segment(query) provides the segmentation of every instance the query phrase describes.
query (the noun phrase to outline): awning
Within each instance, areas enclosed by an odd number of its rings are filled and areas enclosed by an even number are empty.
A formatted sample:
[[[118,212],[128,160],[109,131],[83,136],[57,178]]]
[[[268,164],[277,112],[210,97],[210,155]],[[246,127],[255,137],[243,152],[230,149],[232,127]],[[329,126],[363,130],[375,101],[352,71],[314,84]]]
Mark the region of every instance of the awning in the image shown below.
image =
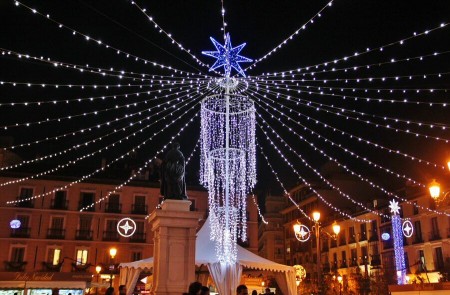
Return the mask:
[[[22,288],[22,290],[25,286],[25,281],[0,281],[0,288]]]
[[[29,288],[40,288],[51,289],[55,288],[62,289],[84,289],[88,286],[86,281],[27,281],[26,283],[26,287]]]

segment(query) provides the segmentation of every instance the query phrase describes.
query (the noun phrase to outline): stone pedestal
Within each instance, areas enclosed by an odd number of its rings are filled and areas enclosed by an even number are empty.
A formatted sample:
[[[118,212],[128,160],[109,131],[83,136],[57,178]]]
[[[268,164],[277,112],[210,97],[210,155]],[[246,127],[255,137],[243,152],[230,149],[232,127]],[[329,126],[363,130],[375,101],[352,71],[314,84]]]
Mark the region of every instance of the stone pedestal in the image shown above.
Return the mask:
[[[154,233],[154,265],[152,294],[161,295],[179,295],[188,290],[189,284],[195,281],[195,254],[196,232],[199,220],[203,215],[201,212],[189,211],[191,202],[184,200],[165,200],[162,205],[162,210],[156,210],[150,215],[149,220],[151,224],[151,228]]]

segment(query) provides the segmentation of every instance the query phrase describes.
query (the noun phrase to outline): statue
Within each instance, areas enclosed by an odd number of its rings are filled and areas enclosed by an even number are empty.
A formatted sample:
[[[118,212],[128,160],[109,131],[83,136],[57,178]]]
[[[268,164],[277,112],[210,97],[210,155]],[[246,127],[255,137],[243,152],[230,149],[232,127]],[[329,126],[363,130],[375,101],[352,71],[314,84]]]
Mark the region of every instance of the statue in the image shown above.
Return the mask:
[[[187,200],[185,178],[185,159],[182,153],[179,149],[180,145],[176,142],[172,143],[172,148],[166,155],[162,163],[161,168],[161,181],[160,192],[164,199]]]

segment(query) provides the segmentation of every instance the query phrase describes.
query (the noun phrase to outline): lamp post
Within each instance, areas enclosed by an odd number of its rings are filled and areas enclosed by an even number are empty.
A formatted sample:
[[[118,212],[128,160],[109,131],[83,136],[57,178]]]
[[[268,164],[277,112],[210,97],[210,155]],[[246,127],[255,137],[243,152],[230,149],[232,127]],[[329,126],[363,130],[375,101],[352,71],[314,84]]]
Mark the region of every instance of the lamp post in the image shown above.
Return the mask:
[[[322,288],[322,268],[321,263],[320,240],[321,229],[319,221],[321,214],[317,211],[313,211],[312,215],[314,222],[314,226],[316,241],[316,249],[317,257],[316,261],[317,273],[317,289],[319,294],[321,294]],[[301,224],[297,223],[299,224],[294,225],[294,231],[296,235],[296,238],[301,241],[305,241],[299,239],[298,236],[305,236],[305,232],[302,232]],[[339,234],[340,230],[340,226],[335,221],[332,226],[333,231],[335,235],[334,238]],[[325,232],[328,236],[333,236],[326,232]]]
[[[337,278],[339,285],[339,295],[342,295],[342,285],[343,277],[340,275],[339,274]]]
[[[99,286],[98,286],[100,278],[100,271],[102,270],[101,266],[97,265],[95,268],[97,275],[97,281],[96,292],[95,294],[97,295],[98,294],[98,290]]]
[[[111,258],[110,275],[110,287],[112,287],[112,283],[113,273],[115,267],[114,263],[114,259],[117,253],[117,249],[113,247],[109,249],[109,253]]]

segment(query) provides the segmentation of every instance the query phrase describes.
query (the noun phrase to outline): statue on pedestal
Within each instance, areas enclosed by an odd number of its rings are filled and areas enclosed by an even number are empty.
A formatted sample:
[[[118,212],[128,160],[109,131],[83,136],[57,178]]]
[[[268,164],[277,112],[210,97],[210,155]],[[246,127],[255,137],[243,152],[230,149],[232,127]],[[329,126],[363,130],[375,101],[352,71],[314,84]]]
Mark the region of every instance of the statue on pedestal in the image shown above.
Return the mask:
[[[161,168],[161,177],[160,192],[164,199],[183,200],[187,200],[186,190],[185,175],[185,159],[182,153],[179,149],[180,147],[179,143],[175,142],[172,144],[172,148],[166,155],[162,163]]]

